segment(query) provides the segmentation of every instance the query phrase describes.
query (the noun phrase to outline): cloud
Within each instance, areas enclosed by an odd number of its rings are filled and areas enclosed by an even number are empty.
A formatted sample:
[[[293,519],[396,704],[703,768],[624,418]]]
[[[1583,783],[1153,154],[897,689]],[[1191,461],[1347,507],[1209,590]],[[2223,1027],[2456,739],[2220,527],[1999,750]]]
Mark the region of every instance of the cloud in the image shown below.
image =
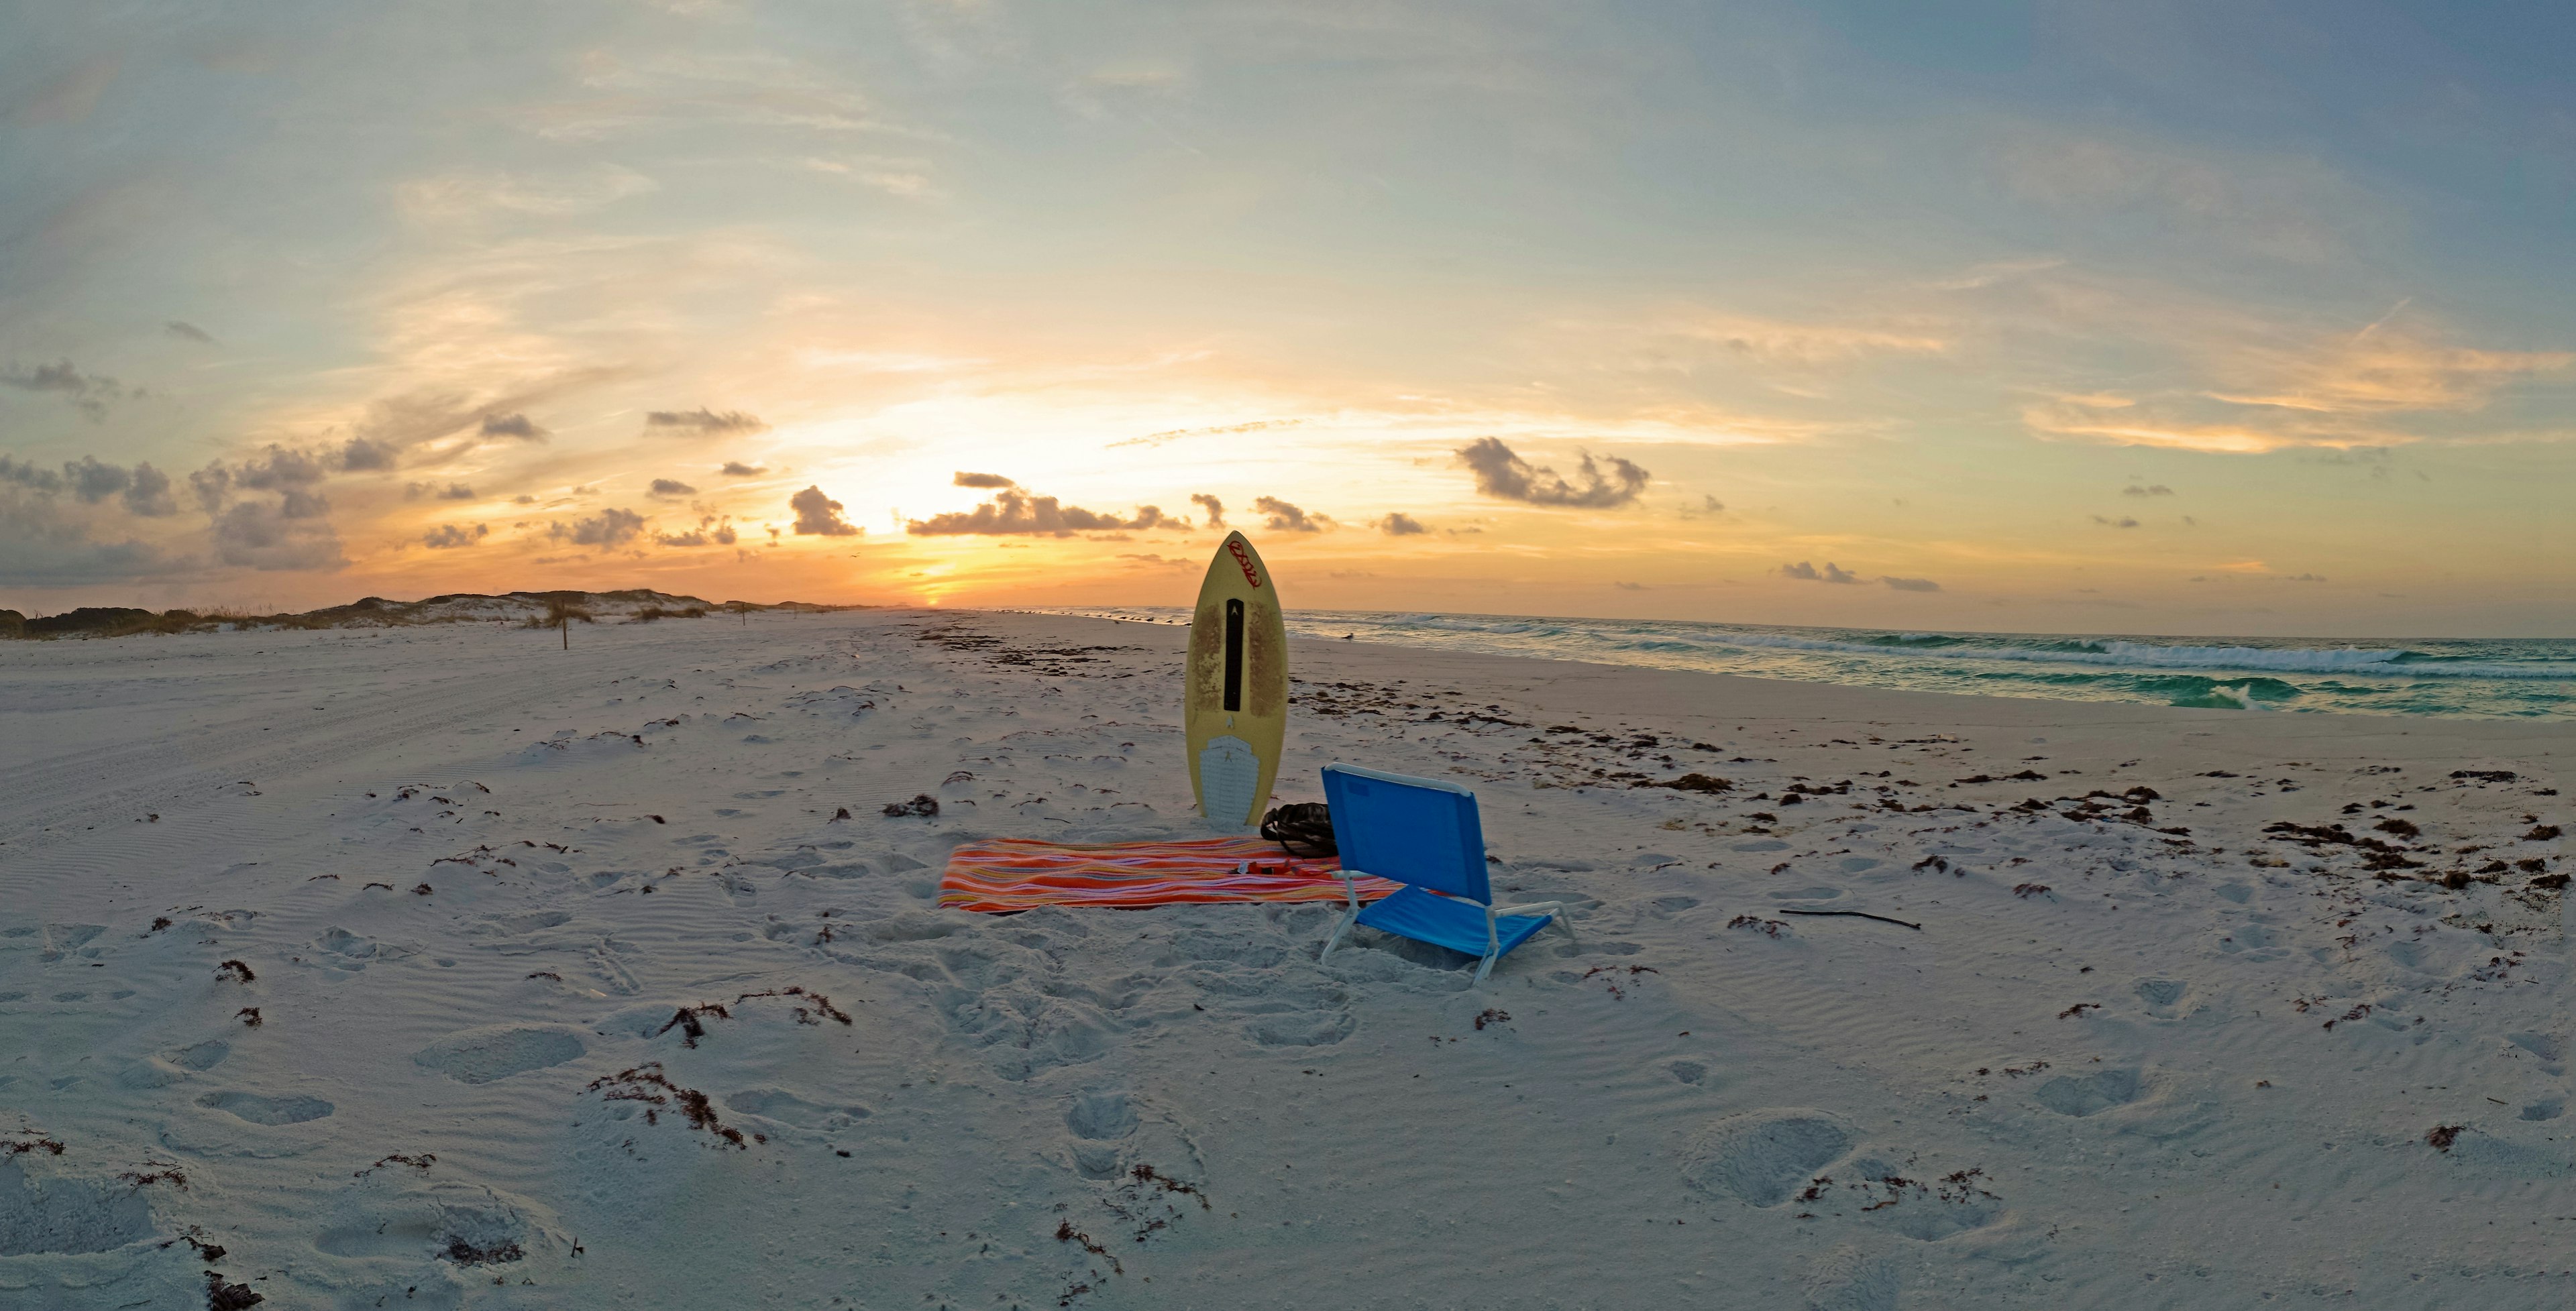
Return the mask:
[[[1801,561],[1794,564],[1782,566],[1779,571],[1783,576],[1791,579],[1839,584],[1854,584],[1861,581],[1859,575],[1846,571],[1829,561],[1821,572],[1809,562]]]
[[[233,485],[253,490],[279,490],[317,485],[326,479],[327,471],[321,462],[307,453],[272,444],[261,452],[232,466],[229,476]],[[222,468],[218,465],[209,465],[210,469]]]
[[[130,484],[122,491],[122,500],[128,512],[145,517],[166,517],[177,513],[177,506],[171,492],[172,484],[168,476],[146,461],[133,466]]]
[[[1332,519],[1320,514],[1311,515],[1295,505],[1271,496],[1260,496],[1254,503],[1256,511],[1267,516],[1266,525],[1273,532],[1321,532],[1332,525]]]
[[[2177,495],[2170,487],[2160,484],[2149,486],[2131,485],[2124,488],[2122,492],[2123,496],[2138,497],[2171,496]]]
[[[1645,585],[1640,583],[1623,581],[1614,581],[1613,586],[1619,590],[1634,591],[1640,591],[1651,590]]]
[[[1223,503],[1218,497],[1208,494],[1192,494],[1189,499],[1205,511],[1209,525],[1213,528],[1222,528],[1226,526]]]
[[[525,441],[545,441],[550,435],[549,431],[533,422],[523,413],[485,414],[480,421],[479,433],[486,438],[510,438]]]
[[[951,512],[908,522],[905,530],[912,535],[1036,535],[1066,537],[1076,533],[1190,527],[1188,520],[1167,516],[1153,505],[1138,506],[1130,519],[1061,504],[1055,496],[1032,496],[1015,487],[1001,490],[990,501],[969,512]]]
[[[655,411],[648,413],[645,423],[647,429],[671,429],[695,431],[710,434],[733,434],[754,433],[767,430],[771,425],[754,416],[739,411],[717,412],[703,407],[695,411]]]
[[[0,383],[24,390],[60,394],[86,417],[95,422],[105,419],[108,402],[143,395],[142,389],[125,389],[111,376],[82,374],[67,358],[51,364],[40,364],[33,371],[0,373]]]
[[[1274,429],[1300,426],[1306,421],[1299,418],[1257,421],[1221,426],[1159,431],[1142,437],[1108,443],[1104,449],[1114,449],[1133,446],[1156,446],[1177,439],[1200,436],[1238,434]]]
[[[79,462],[68,462],[63,466],[66,485],[80,501],[86,504],[94,504],[127,488],[130,482],[130,473],[122,467],[102,463],[93,456],[84,456]]]
[[[0,480],[48,494],[62,491],[66,484],[62,475],[52,470],[30,463],[19,461],[7,456],[0,456]]]
[[[2008,142],[1998,162],[2007,184],[2023,197],[2066,211],[2088,215],[2134,213],[2197,244],[2216,241],[2257,255],[2316,264],[2339,253],[2347,244],[2339,228],[2370,209],[2348,184],[2318,164],[2294,158],[2193,156],[2145,144],[2035,132]]]
[[[1672,324],[1672,332],[1682,337],[1712,344],[1735,356],[1764,364],[1812,368],[1882,354],[1937,354],[1949,350],[1950,341],[1916,324],[1897,329],[1803,324],[1729,316],[1711,316]]]
[[[2092,521],[2098,525],[2120,529],[2133,529],[2141,526],[2140,521],[2132,517],[2124,516],[2115,520],[2095,513],[2091,517]]]
[[[1391,512],[1383,518],[1374,522],[1381,531],[1390,536],[1401,536],[1427,534],[1430,530],[1424,525],[1403,512]]]
[[[113,56],[86,60],[49,79],[7,110],[5,119],[13,125],[84,121],[93,111],[103,91],[115,80],[121,61]]]
[[[346,471],[390,470],[396,466],[397,452],[388,444],[363,438],[352,438],[343,448],[338,457],[339,467]]]
[[[862,530],[842,518],[843,503],[829,498],[816,484],[790,497],[790,506],[797,512],[793,531],[800,535],[851,536],[860,534]]]
[[[710,515],[702,518],[697,526],[686,533],[676,534],[657,534],[655,539],[658,544],[667,547],[700,547],[710,545],[732,546],[738,541],[738,535],[730,519]]]
[[[658,191],[659,183],[644,174],[613,164],[601,164],[579,170],[552,170],[524,177],[499,172],[459,173],[413,179],[395,188],[395,198],[409,217],[430,222],[454,222],[507,214],[559,217],[587,212],[626,198]]]
[[[231,476],[230,471],[219,463],[213,463],[190,474],[189,479],[193,494],[207,513],[212,514],[220,510],[230,490]]]
[[[437,499],[459,501],[475,499],[476,494],[472,488],[461,483],[451,482],[442,488],[433,482],[417,482],[405,484],[405,500],[416,500],[430,495]]]
[[[0,472],[0,576],[19,586],[54,586],[126,581],[184,573],[196,565],[190,558],[171,558],[149,543],[131,539],[120,542],[92,541],[86,523],[57,506],[47,494],[27,491],[12,477]]]
[[[1894,576],[1883,576],[1880,580],[1885,586],[1895,590],[1914,592],[1938,592],[1942,590],[1940,585],[1936,581],[1925,578],[1906,578]]]
[[[328,509],[319,497],[300,490],[290,490],[280,504],[257,499],[235,503],[212,521],[212,539],[216,554],[223,563],[266,571],[330,570],[346,564],[338,539],[323,512]]]
[[[424,545],[432,549],[447,549],[475,545],[489,534],[488,524],[476,524],[469,531],[452,524],[442,525],[428,533],[423,539]]]
[[[2491,350],[2447,346],[2385,326],[2385,320],[2356,335],[2326,337],[2303,347],[2274,347],[2237,357],[2252,386],[2210,391],[2209,398],[2235,405],[2338,415],[2474,410],[2483,407],[2499,389],[2526,376],[2563,372],[2576,365],[2576,352]]]
[[[79,461],[66,461],[58,472],[0,455],[0,483],[13,484],[45,497],[68,491],[84,504],[96,504],[111,496],[119,496],[128,512],[144,517],[164,517],[176,513],[169,477],[147,462],[128,468],[99,461],[94,455],[85,455]]]
[[[664,478],[651,479],[647,494],[659,498],[675,498],[693,495],[699,490],[693,486],[675,480]]]
[[[1606,456],[1607,477],[1591,455],[1582,455],[1577,480],[1570,482],[1546,466],[1531,466],[1497,438],[1487,436],[1457,450],[1457,457],[1473,471],[1478,491],[1492,497],[1537,505],[1585,508],[1614,508],[1634,502],[1651,479],[1648,471],[1625,459]]]
[[[721,467],[719,471],[722,476],[733,477],[747,477],[756,476],[767,472],[765,467],[748,465],[738,461],[727,461]]]
[[[985,489],[995,489],[1016,486],[1015,480],[996,474],[957,471],[953,477],[953,485],[966,488]]]
[[[166,323],[164,330],[167,335],[206,345],[218,345],[215,339],[203,330],[189,323],[174,320]]]
[[[569,538],[574,544],[617,548],[641,534],[645,520],[644,516],[621,508],[606,508],[598,515],[576,521],[568,526],[559,522],[549,523],[548,536],[557,539]]]
[[[2295,448],[2351,449],[2389,446],[2440,438],[2453,430],[2440,417],[2474,414],[2533,380],[2576,370],[2576,352],[2492,350],[2451,346],[2393,325],[2386,317],[2358,332],[2305,330],[2268,322],[2211,322],[2188,346],[2208,359],[2195,384],[2137,397],[2070,391],[2023,407],[2022,421],[2038,435],[2219,453],[2256,454]]]

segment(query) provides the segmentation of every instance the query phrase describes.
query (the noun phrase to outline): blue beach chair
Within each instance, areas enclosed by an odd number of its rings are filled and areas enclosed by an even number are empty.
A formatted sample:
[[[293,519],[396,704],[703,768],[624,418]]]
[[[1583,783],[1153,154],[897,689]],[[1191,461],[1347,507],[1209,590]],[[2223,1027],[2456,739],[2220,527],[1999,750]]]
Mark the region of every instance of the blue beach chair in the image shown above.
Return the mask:
[[[1501,956],[1552,922],[1572,938],[1560,901],[1500,907],[1493,906],[1475,795],[1454,784],[1333,763],[1324,767],[1322,778],[1350,908],[1324,946],[1318,961],[1328,956],[1355,923],[1482,958],[1474,982],[1481,985]],[[1363,908],[1351,880],[1356,875],[1375,876],[1407,885],[1393,895]]]

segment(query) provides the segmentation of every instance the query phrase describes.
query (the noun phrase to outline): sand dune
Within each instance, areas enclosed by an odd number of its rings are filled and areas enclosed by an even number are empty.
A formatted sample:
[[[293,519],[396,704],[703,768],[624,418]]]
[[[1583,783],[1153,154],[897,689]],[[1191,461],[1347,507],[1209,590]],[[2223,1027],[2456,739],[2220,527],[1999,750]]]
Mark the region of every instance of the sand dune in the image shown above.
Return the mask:
[[[557,637],[488,625],[190,635],[0,647],[0,1306],[292,1306],[1392,1307],[2561,1306],[2571,1297],[2576,1151],[2569,1125],[2557,724],[2351,718],[1947,697],[1305,642],[1281,799],[1313,799],[1328,759],[1461,779],[1479,790],[1500,886],[1577,904],[1576,943],[1540,937],[1474,990],[1458,957],[1369,933],[1319,967],[1327,906],[963,915],[934,908],[938,867],[958,842],[1003,835],[1094,841],[1194,835],[1177,715],[1178,628],[1041,616],[879,611],[599,627]],[[927,793],[935,818],[882,813]]]

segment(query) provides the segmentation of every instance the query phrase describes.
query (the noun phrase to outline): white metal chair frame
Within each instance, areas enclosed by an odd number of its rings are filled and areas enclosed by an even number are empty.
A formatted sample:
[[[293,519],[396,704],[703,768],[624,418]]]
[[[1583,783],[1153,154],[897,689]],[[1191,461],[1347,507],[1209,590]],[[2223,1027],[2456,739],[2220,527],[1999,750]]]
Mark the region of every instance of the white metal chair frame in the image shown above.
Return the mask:
[[[1570,941],[1577,941],[1561,901],[1544,901],[1501,907],[1484,904],[1488,942],[1487,951],[1481,960],[1471,987],[1484,983],[1501,954],[1497,925],[1500,918],[1545,913],[1551,914],[1550,924],[1564,931]],[[1355,925],[1363,907],[1356,895],[1355,876],[1368,876],[1366,871],[1355,871],[1344,865],[1339,872],[1345,886],[1348,909],[1318,955],[1319,965]],[[1428,786],[1472,797],[1472,791],[1452,783],[1367,769],[1336,762],[1332,767],[1337,771],[1373,780],[1411,786]]]

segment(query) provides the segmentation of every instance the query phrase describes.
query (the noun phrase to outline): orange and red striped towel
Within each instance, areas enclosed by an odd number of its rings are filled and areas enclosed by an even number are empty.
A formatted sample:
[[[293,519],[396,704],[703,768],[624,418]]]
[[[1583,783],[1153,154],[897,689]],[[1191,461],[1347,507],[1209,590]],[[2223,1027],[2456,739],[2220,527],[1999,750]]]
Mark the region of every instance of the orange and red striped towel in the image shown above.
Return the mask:
[[[1077,846],[1030,839],[997,839],[960,846],[952,854],[941,878],[940,907],[999,914],[1048,905],[1130,908],[1196,903],[1338,901],[1345,896],[1337,859],[1294,859],[1266,840],[1243,837]],[[1358,897],[1370,902],[1392,894],[1402,885],[1364,875],[1355,880]]]

